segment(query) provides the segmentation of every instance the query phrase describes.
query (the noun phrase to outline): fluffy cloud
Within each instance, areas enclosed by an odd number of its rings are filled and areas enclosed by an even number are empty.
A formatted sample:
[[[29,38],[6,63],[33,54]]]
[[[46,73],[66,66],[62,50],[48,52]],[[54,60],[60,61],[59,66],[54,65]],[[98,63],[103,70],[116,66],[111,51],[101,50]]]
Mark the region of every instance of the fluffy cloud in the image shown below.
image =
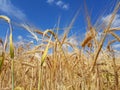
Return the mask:
[[[55,1],[53,0],[47,0],[46,2],[50,4],[51,4]]]
[[[112,45],[114,49],[116,49],[120,48],[120,44],[116,44]]]
[[[68,42],[76,46],[78,45],[78,42],[76,37],[70,37]]]
[[[0,11],[10,16],[15,17],[18,19],[22,20],[26,18],[26,16],[21,10],[14,6],[11,2],[11,0],[0,0]]]
[[[56,0],[47,0],[46,2],[49,4],[54,4],[59,7],[65,10],[68,10],[69,8],[69,4],[64,2],[65,1],[60,0],[56,1],[58,0],[54,1]]]
[[[22,40],[24,38],[20,35],[16,38],[18,38],[18,40]]]
[[[69,5],[61,0],[60,0],[56,2],[56,5],[61,8],[67,10],[69,9]]]
[[[64,4],[62,8],[67,10],[68,8],[69,10],[69,6],[70,5],[66,4],[65,5]]]
[[[112,23],[112,27],[120,27],[120,14],[116,14],[114,19]],[[110,14],[104,17],[102,17],[102,21],[104,22],[106,26],[109,24],[112,14]]]
[[[0,12],[2,12],[6,14],[10,17],[16,18],[18,22],[19,21],[22,21],[21,25],[20,22],[18,26],[24,28],[24,29],[29,31],[35,38],[37,40],[38,40],[37,35],[34,34],[33,31],[34,28],[29,26],[33,26],[31,24],[26,22],[28,24],[23,23],[23,21],[27,21],[26,15],[19,9],[12,4],[11,1],[12,0],[0,0]],[[20,36],[18,36],[18,39],[20,40],[23,38]],[[16,23],[16,25],[17,25],[17,24]]]
[[[61,7],[64,3],[61,1],[57,1],[56,4],[57,6]]]

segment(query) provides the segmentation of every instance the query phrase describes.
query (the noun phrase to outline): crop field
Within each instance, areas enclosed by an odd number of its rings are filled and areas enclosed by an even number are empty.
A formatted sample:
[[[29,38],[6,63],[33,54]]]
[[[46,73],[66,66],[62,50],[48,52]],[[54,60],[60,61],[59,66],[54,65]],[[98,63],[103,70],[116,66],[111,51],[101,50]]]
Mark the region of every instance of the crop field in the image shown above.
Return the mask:
[[[95,27],[91,24],[90,17],[89,15],[86,15],[87,23],[87,28],[85,36],[83,40],[77,45],[72,42],[69,42],[68,35],[68,34],[72,27],[80,11],[77,12],[71,21],[69,25],[64,31],[62,35],[64,36],[60,37],[55,30],[59,31],[59,27],[51,29],[48,29],[44,31],[38,30],[31,31],[26,25],[20,26],[25,29],[35,38],[36,42],[40,39],[38,36],[42,36],[42,39],[41,43],[37,44],[35,44],[32,42],[27,43],[23,44],[18,43],[18,45],[14,44],[14,39],[12,19],[7,16],[3,15],[0,15],[0,19],[4,20],[8,25],[9,31],[10,32],[6,35],[6,39],[4,41],[0,36],[0,90],[120,90],[120,49],[116,50],[111,46],[116,42],[120,43],[120,35],[115,32],[119,33],[120,27],[116,27],[112,28],[111,26],[116,14],[120,9],[120,2],[118,2],[118,3],[114,9],[109,22],[107,26],[102,28],[101,32],[99,32],[99,28]],[[109,37],[107,36],[113,37],[108,40],[107,41],[105,40]],[[101,33],[100,35],[98,34]]]

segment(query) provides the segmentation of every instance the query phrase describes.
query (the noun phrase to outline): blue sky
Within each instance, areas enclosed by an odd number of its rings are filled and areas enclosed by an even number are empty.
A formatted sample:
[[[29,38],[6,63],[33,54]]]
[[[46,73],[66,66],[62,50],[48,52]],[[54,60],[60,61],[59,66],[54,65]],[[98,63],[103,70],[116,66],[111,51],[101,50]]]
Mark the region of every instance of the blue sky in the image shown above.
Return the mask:
[[[0,0],[0,14],[5,15],[6,15],[11,18],[12,22],[21,23],[25,23],[29,24],[33,27],[35,27],[40,29],[44,31],[44,30],[53,28],[53,27],[57,24],[59,16],[61,18],[60,21],[60,28],[63,28],[68,26],[75,14],[78,10],[80,7],[80,13],[77,18],[70,32],[70,35],[76,34],[82,37],[84,35],[86,27],[85,11],[84,6],[85,2],[88,9],[92,24],[94,25],[97,19],[98,19],[107,23],[108,23],[112,11],[117,1],[117,0],[77,0]],[[24,38],[28,38],[29,37],[29,33],[21,28],[19,28],[16,26],[14,26],[15,31],[14,29],[13,33],[16,41]],[[5,37],[6,33],[6,32],[8,29],[7,24],[2,20],[0,20],[0,29],[2,29],[0,35],[0,37]],[[119,12],[116,16],[113,26],[118,26],[120,23],[120,14]],[[61,30],[60,32],[62,32]]]

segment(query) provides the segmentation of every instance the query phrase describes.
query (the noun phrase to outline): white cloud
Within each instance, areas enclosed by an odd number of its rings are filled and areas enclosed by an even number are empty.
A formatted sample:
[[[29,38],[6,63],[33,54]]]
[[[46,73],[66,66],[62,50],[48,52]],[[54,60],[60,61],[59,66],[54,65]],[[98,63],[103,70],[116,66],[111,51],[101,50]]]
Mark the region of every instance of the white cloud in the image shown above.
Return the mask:
[[[24,38],[20,35],[16,38],[18,38],[18,40],[22,40]]]
[[[57,1],[56,4],[57,6],[62,7],[64,3],[62,2],[64,1]]]
[[[114,49],[116,49],[120,48],[120,44],[116,44],[112,45]]]
[[[53,0],[47,0],[46,2],[50,4],[51,4],[55,1]]]
[[[69,4],[64,2],[61,0],[55,0],[57,1],[53,0],[47,0],[46,2],[49,4],[53,4],[65,10],[68,10],[69,8]]]
[[[67,39],[69,40],[65,41],[69,43],[73,46],[71,48],[71,46],[67,44],[63,44],[63,46],[62,46],[65,51],[67,51],[67,49],[69,53],[72,52],[73,52],[73,50],[77,49],[73,47],[76,46],[80,43],[77,41],[77,37],[73,36]]]
[[[27,21],[26,15],[19,9],[13,5],[11,1],[13,0],[0,0],[0,13],[3,13],[9,17],[11,17],[19,22],[19,24],[17,24],[17,21],[15,25],[19,27],[18,28],[20,27],[21,29],[21,27],[28,31],[33,35],[36,40],[38,40],[38,39],[37,35],[32,31],[36,28],[34,27],[33,26],[33,25]],[[24,38],[22,36],[18,36],[17,38],[18,40],[22,40]]]
[[[68,10],[69,9],[69,5],[64,2],[61,0],[60,0],[56,2],[56,5],[65,10]]]
[[[120,14],[116,14],[112,24],[112,27],[120,27]],[[104,22],[106,26],[109,24],[112,14],[110,14],[104,17],[102,17],[102,21]]]
[[[69,9],[69,5],[68,4],[64,4],[62,8],[68,10]]]
[[[0,0],[0,11],[8,15],[16,18],[22,20],[26,18],[26,16],[21,10],[14,6],[11,2],[11,0]]]
[[[70,37],[68,42],[76,46],[78,45],[78,41],[77,41],[76,37]]]

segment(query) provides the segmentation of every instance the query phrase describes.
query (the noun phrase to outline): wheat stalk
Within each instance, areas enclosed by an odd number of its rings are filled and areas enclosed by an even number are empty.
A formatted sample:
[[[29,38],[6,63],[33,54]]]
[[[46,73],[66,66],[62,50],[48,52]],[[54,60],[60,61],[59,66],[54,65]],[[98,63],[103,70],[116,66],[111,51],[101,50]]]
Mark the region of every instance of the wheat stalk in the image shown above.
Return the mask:
[[[116,34],[114,32],[110,32],[111,35],[114,36],[120,43],[120,37]]]
[[[98,49],[96,51],[94,59],[92,66],[93,67],[89,70],[92,71],[93,71],[94,68],[96,64],[97,59],[102,48],[104,42],[107,36],[109,30],[114,19],[116,14],[120,7],[120,2],[119,2],[112,14],[110,21],[107,27],[104,31],[104,35],[100,42]]]

